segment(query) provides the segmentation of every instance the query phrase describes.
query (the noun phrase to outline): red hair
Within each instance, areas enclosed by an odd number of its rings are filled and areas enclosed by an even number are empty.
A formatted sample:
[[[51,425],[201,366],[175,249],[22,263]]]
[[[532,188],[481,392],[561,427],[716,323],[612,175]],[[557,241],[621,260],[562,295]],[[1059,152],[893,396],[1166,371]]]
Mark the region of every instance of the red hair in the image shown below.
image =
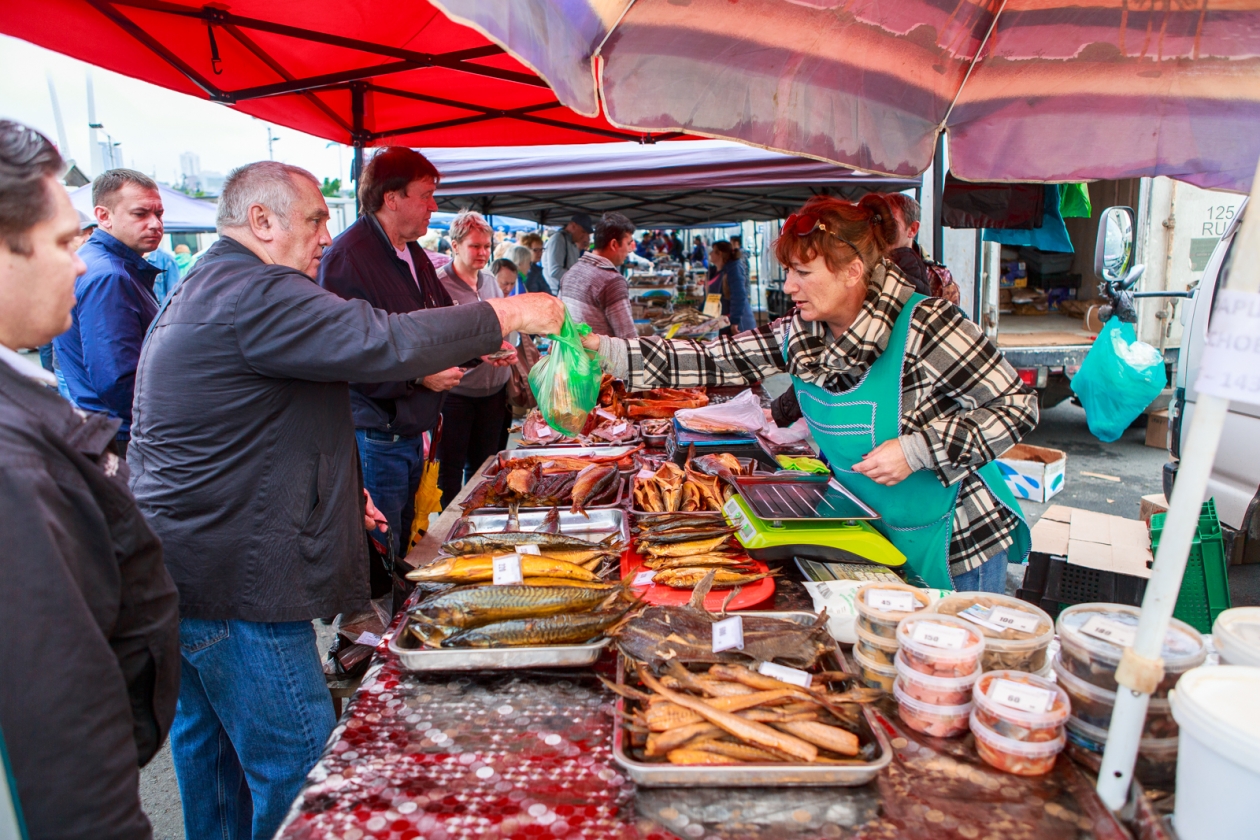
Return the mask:
[[[808,263],[820,255],[831,272],[837,272],[859,257],[866,268],[866,277],[890,249],[897,236],[897,229],[891,206],[882,194],[870,193],[855,203],[832,197],[817,196],[809,200],[796,215],[805,218],[785,227],[774,245],[775,256],[783,266]],[[809,229],[814,219],[827,230],[817,226],[806,235],[798,235],[798,228]]]

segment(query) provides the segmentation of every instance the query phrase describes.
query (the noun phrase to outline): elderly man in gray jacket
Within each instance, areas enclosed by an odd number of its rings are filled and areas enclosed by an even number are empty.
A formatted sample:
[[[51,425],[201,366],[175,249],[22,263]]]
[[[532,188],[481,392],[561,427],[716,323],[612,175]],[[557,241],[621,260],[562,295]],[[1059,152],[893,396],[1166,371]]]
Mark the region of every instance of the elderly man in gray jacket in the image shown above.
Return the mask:
[[[499,350],[505,334],[557,332],[564,307],[548,294],[523,295],[455,308],[388,314],[361,300],[344,300],[314,283],[323,250],[330,243],[327,208],[315,178],[298,167],[264,161],[235,170],[225,182],[218,210],[219,239],[164,304],[143,347],[138,368],[129,461],[136,496],[166,548],[166,561],[180,593],[182,678],[172,746],[189,839],[272,837],[335,724],[310,621],[366,604],[369,591],[365,528],[374,512],[363,492],[347,383],[417,379]]]

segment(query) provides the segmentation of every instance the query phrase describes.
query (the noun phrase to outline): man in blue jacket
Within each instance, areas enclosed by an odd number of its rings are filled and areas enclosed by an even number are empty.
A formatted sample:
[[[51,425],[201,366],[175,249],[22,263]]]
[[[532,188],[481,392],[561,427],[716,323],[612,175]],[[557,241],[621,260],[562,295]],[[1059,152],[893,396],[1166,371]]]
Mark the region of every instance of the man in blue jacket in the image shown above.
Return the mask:
[[[127,169],[108,170],[94,181],[92,192],[98,228],[78,252],[88,269],[76,282],[72,327],[54,340],[54,346],[72,401],[84,410],[104,412],[122,422],[116,437],[119,450],[124,455],[129,441],[136,370],[143,339],[159,308],[153,285],[160,270],[143,259],[143,254],[155,250],[163,237],[163,206],[156,182],[139,172]]]

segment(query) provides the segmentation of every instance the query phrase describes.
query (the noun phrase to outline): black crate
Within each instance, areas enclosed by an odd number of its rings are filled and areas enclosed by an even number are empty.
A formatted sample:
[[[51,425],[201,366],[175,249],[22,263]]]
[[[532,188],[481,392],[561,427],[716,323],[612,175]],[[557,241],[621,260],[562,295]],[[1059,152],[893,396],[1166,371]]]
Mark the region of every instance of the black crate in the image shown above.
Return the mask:
[[[1026,599],[1036,604],[1045,590],[1052,555],[1036,551],[1030,552],[1022,584],[1023,589],[1036,594],[1037,599]]]
[[[1097,602],[1115,603],[1136,606],[1141,606],[1147,582],[1144,578],[1104,571],[1073,565],[1063,559],[1055,557],[1050,560],[1043,597],[1064,605]]]

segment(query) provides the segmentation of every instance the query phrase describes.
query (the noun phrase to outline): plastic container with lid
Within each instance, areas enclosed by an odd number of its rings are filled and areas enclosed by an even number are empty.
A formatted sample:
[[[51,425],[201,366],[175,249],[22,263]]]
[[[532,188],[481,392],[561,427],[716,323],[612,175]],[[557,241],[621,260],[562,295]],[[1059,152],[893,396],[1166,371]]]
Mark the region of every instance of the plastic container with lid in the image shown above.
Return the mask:
[[[898,655],[896,662],[896,670],[899,684],[903,692],[912,699],[939,706],[962,706],[972,701],[972,688],[980,674],[978,670],[969,675],[957,678],[943,678],[926,675],[906,665]]]
[[[1113,692],[1119,690],[1114,676],[1124,648],[1136,631],[1141,609],[1132,606],[1104,603],[1089,603],[1068,607],[1058,616],[1057,629],[1060,641],[1060,660],[1065,669],[1084,681]],[[1165,677],[1152,696],[1164,699],[1181,674],[1203,663],[1208,653],[1201,633],[1178,619],[1171,619],[1161,654],[1164,662]],[[1120,644],[1100,638],[1101,633],[1114,633]]]
[[[858,589],[855,595],[855,606],[857,613],[857,628],[866,630],[871,634],[892,640],[896,638],[896,626],[902,619],[917,612],[928,608],[930,603],[929,596],[922,590],[902,583],[891,582],[867,584]],[[906,599],[901,593],[908,593],[916,605],[912,610],[902,610],[878,607],[874,602],[880,601],[879,593],[893,593],[891,600]]]
[[[1184,675],[1171,695],[1172,711],[1181,728],[1180,745],[1176,774],[1177,799],[1174,826],[1181,840],[1240,840],[1257,837],[1256,796],[1260,789],[1260,718],[1257,714],[1257,699],[1260,695],[1260,668],[1247,666],[1224,666],[1196,669]]]
[[[1163,787],[1170,786],[1174,782],[1177,763],[1179,738],[1144,738],[1139,741],[1139,749],[1134,771],[1135,776],[1144,785]],[[1069,741],[1081,748],[1100,754],[1104,751],[1109,730],[1085,723],[1074,716],[1069,718],[1065,726],[1065,734]]]
[[[952,706],[940,706],[919,701],[907,695],[899,677],[893,684],[893,693],[898,705],[899,716],[904,724],[914,730],[933,737],[948,738],[967,733],[969,726],[969,717],[973,707],[971,703]]]
[[[903,619],[898,626],[899,657],[907,666],[930,676],[952,678],[967,676],[980,670],[980,659],[985,647],[985,639],[974,624],[957,617],[932,613],[923,613]]]
[[[1053,740],[1030,742],[1005,737],[987,726],[981,720],[977,709],[973,710],[969,720],[970,728],[974,736],[977,752],[983,761],[993,767],[1008,773],[1026,776],[1034,776],[1046,774],[1053,768],[1058,755],[1067,743],[1062,731]]]
[[[888,667],[893,666],[893,659],[899,646],[896,640],[874,634],[860,625],[855,625],[857,640],[854,650],[860,650],[866,659]]]
[[[999,594],[978,592],[961,592],[948,596],[932,605],[931,610],[939,614],[956,615],[968,619],[967,613],[975,614],[977,627],[986,638],[982,664],[984,670],[1011,670],[1035,673],[1045,668],[1049,659],[1047,652],[1054,637],[1055,628],[1053,619],[1039,607],[1019,599]]]
[[[1061,738],[1063,726],[1070,714],[1070,702],[1068,694],[1053,681],[1023,672],[1006,670],[986,672],[975,683],[973,694],[976,716],[985,727],[1002,737],[1029,743],[1049,742]],[[1050,692],[1049,706],[1043,710],[1032,711],[1006,702],[998,689],[1010,683],[1017,684],[1014,690],[1031,689],[1022,699],[1028,700],[1046,696],[1042,692]]]
[[[858,677],[862,684],[870,688],[877,688],[886,691],[892,691],[894,680],[897,674],[896,667],[889,665],[885,665],[869,659],[855,646],[852,650]]]
[[[1223,611],[1213,624],[1212,635],[1222,665],[1235,665],[1260,666],[1260,607],[1239,607]]]
[[[1089,725],[1105,730],[1109,728],[1117,694],[1086,682],[1066,670],[1057,658],[1052,662],[1055,677],[1059,685],[1070,696],[1072,716]],[[1163,739],[1178,737],[1178,727],[1172,716],[1169,700],[1152,697],[1148,702],[1147,716],[1141,738],[1147,739]]]

